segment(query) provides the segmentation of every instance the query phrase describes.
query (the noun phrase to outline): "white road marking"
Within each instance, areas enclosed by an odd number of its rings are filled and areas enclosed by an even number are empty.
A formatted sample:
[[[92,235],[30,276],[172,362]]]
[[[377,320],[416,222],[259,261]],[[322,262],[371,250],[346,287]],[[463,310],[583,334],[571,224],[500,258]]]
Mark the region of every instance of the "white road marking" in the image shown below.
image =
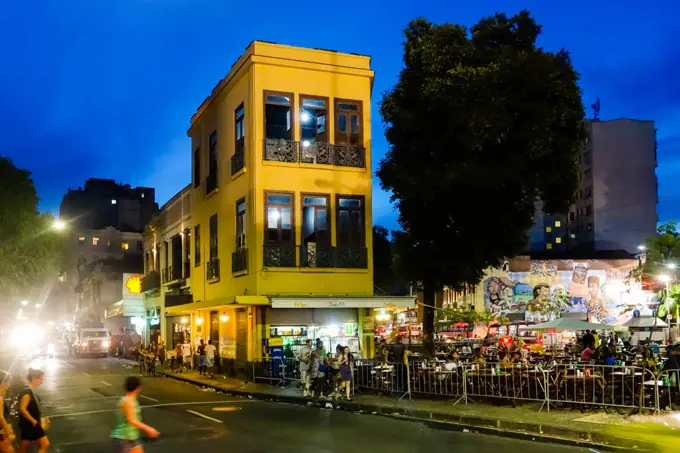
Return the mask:
[[[101,383],[107,386],[111,387],[113,385],[107,382],[102,380]]]
[[[140,398],[142,398],[159,403],[160,401],[157,399],[149,397],[145,395],[139,395]]]
[[[181,406],[206,405],[224,404],[227,403],[237,404],[259,402],[259,400],[220,400],[216,401],[196,402],[187,402],[165,403],[141,406],[143,409],[164,407]],[[49,418],[52,419],[56,418],[73,417],[96,414],[115,412],[119,409],[113,408],[111,409],[106,409],[90,411],[50,415]]]
[[[203,414],[199,412],[191,410],[185,410],[188,412],[195,415],[208,420],[218,423],[222,423],[224,422],[220,420]]]
[[[91,375],[85,372],[83,372],[84,375],[88,377],[91,377]]]

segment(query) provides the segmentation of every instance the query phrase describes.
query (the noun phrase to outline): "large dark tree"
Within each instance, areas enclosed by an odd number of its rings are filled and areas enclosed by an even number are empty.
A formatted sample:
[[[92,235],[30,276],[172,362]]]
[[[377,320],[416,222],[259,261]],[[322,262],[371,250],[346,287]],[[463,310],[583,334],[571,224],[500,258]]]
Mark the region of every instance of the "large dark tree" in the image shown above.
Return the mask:
[[[44,284],[55,279],[63,259],[64,241],[63,235],[53,229],[54,219],[48,214],[40,214],[38,210],[38,197],[29,171],[17,168],[8,158],[0,158],[0,302],[9,300],[12,296],[26,298],[35,297],[44,290]]]
[[[542,200],[547,213],[565,213],[577,189],[577,159],[585,140],[584,111],[576,73],[565,50],[553,53],[535,46],[541,27],[524,11],[512,17],[500,14],[482,20],[470,29],[454,24],[434,25],[423,19],[413,20],[405,31],[404,68],[395,87],[383,96],[381,110],[390,147],[377,172],[383,187],[391,192],[402,227],[400,266],[407,269],[412,279],[423,281],[426,305],[433,305],[433,293],[444,285],[459,288],[478,283],[485,269],[525,249],[536,201]],[[433,326],[433,311],[425,309],[424,330],[431,333]]]

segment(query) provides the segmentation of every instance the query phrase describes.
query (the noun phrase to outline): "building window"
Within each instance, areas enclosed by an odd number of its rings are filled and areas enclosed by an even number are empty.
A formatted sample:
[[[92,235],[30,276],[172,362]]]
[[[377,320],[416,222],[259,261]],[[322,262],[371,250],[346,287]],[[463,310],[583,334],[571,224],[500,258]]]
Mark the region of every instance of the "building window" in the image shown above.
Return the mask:
[[[124,250],[129,250],[129,243],[125,241],[124,240],[121,244],[121,248]]]
[[[241,249],[246,247],[246,204],[245,199],[240,199],[236,204],[236,250]]]
[[[305,245],[312,243],[328,246],[330,245],[330,232],[329,217],[328,213],[329,209],[329,197],[325,195],[302,195],[302,244]]]
[[[363,247],[365,239],[364,196],[346,196],[338,195],[336,204],[337,226],[337,242],[338,246]]]
[[[552,248],[552,243],[547,243],[546,245],[546,249],[549,250],[553,249]]]
[[[116,205],[117,204],[117,200],[116,199],[112,199],[111,202],[112,205]]]
[[[557,220],[559,221],[555,221],[555,227],[557,228],[561,227],[561,221]]]
[[[141,193],[141,197],[142,199],[145,198],[145,194],[143,193]]]
[[[328,143],[327,116],[328,116],[327,103],[327,99],[305,96],[300,96],[300,114],[299,118],[300,124],[300,137],[303,148],[310,146],[318,142]]]
[[[271,193],[267,192],[265,196],[266,200],[266,232],[265,241],[269,243],[288,244],[295,243],[293,213],[293,194],[289,193]]]
[[[592,223],[588,223],[587,225],[587,229],[588,231],[592,231],[593,228],[593,224]]]
[[[194,188],[200,187],[201,179],[201,165],[200,152],[200,148],[198,148],[194,151],[193,160],[193,168],[194,184]]]
[[[243,155],[245,151],[245,127],[244,106],[243,102],[235,111],[235,155],[239,154]]]
[[[95,237],[93,237],[92,240],[92,245],[94,246],[98,246],[99,240],[99,238]]]
[[[194,229],[194,262],[195,266],[199,266],[201,262],[200,233],[200,226],[196,225]]]
[[[552,232],[552,227],[549,226],[545,228],[545,231],[548,233]]]
[[[572,233],[571,234],[571,239],[575,239],[576,238],[576,234]]]
[[[78,244],[79,246],[83,246],[85,242],[86,237],[79,237],[78,240]]]
[[[588,216],[592,215],[592,206],[590,205],[585,207],[585,215]]]
[[[211,192],[217,188],[217,170],[218,166],[217,145],[217,138],[216,131],[212,131],[214,132],[209,136],[209,145],[208,168],[208,174],[206,184],[206,193]]]
[[[265,138],[279,140],[293,140],[293,119],[292,114],[293,98],[293,94],[265,92]]]
[[[571,222],[575,221],[575,214],[574,212],[570,212],[569,215],[569,221]]]
[[[555,240],[556,244],[561,244],[561,240],[562,241],[560,237],[557,237]]]
[[[209,230],[210,245],[209,252],[209,260],[212,261],[218,258],[218,218],[216,213],[210,217]]]
[[[362,114],[360,102],[352,101],[336,100],[335,109],[336,126],[335,133],[335,144],[360,145],[362,142],[362,135],[361,131],[362,125]]]

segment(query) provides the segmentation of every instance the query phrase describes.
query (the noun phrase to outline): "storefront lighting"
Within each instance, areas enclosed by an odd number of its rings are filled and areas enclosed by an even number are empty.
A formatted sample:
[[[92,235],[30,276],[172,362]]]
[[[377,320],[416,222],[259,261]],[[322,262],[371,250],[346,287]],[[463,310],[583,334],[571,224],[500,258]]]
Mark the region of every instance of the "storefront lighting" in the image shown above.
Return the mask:
[[[196,320],[196,324],[198,325],[202,325],[204,321],[205,320],[201,317],[197,317]]]
[[[187,324],[188,320],[187,322],[187,318],[183,317],[182,317],[180,321],[181,324]]]
[[[391,317],[389,314],[382,312],[375,316],[375,319],[378,321],[388,321],[392,318]]]
[[[229,320],[229,316],[225,315],[221,315],[219,319],[220,319],[221,322],[227,322]]]
[[[132,325],[138,326],[142,326],[146,324],[146,322],[144,318],[135,316],[137,317],[132,317],[131,322]]]

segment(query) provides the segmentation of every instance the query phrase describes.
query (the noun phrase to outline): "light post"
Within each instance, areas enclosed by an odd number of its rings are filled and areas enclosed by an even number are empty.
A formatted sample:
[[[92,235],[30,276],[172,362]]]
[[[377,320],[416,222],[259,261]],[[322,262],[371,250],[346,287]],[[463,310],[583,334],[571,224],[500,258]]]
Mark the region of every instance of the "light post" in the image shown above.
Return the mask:
[[[52,225],[52,228],[57,231],[62,231],[66,229],[66,223],[63,221],[59,219],[55,219],[55,220]]]

